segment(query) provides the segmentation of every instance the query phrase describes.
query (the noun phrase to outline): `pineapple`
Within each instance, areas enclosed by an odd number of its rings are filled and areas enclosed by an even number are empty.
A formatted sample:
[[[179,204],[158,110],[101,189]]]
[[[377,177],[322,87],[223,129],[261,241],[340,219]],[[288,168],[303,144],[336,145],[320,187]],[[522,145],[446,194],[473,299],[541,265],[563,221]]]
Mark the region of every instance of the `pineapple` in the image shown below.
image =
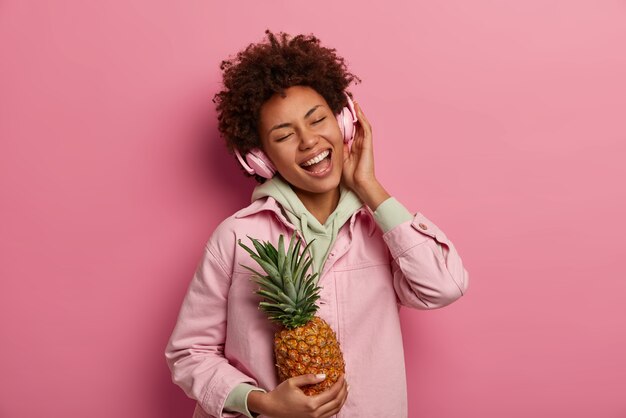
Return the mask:
[[[299,253],[301,242],[293,232],[288,249],[285,254],[283,234],[279,235],[278,250],[269,242],[262,242],[248,236],[254,245],[256,252],[247,247],[239,240],[239,245],[246,250],[261,267],[265,274],[260,273],[249,267],[241,265],[255,274],[252,279],[260,286],[256,293],[266,299],[259,304],[259,308],[267,314],[270,320],[282,326],[274,335],[274,352],[280,382],[292,377],[310,373],[314,374],[325,373],[327,379],[316,384],[302,387],[303,392],[310,396],[320,393],[331,387],[345,371],[345,364],[335,333],[324,320],[315,315],[318,308],[316,302],[319,297],[320,287],[316,286],[317,273],[312,275],[307,273],[312,263],[312,258],[305,255],[312,241]]]

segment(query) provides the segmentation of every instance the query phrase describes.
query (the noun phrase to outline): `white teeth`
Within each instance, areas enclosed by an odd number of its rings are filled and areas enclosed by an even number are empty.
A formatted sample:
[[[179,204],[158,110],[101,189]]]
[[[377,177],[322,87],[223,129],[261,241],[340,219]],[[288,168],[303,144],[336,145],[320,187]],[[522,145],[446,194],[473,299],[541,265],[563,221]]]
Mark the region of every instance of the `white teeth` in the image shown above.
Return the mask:
[[[300,165],[304,167],[312,165],[319,162],[328,156],[330,152],[329,150],[326,150],[310,160],[309,160],[302,164]]]

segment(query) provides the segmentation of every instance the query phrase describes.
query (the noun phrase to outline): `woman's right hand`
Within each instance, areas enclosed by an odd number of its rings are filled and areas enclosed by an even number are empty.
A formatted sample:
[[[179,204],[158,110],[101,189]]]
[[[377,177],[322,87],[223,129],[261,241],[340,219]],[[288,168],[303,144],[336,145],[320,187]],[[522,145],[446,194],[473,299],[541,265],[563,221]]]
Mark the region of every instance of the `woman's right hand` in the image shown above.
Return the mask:
[[[327,418],[337,414],[344,404],[348,393],[348,386],[343,375],[340,376],[336,383],[327,390],[317,395],[306,396],[300,387],[321,382],[325,377],[317,377],[313,374],[307,374],[288,379],[279,384],[275,389],[267,393],[256,391],[250,392],[248,396],[248,406],[249,410],[274,418]]]

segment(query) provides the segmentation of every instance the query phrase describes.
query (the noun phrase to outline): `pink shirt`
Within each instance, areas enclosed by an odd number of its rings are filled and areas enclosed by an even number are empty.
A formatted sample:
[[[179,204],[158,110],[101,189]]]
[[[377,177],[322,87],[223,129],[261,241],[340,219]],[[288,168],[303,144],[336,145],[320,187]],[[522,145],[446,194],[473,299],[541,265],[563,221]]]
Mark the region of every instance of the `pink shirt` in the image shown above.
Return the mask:
[[[438,227],[418,211],[411,221],[404,222],[383,234],[368,207],[362,206],[339,231],[318,283],[322,287],[318,315],[327,321],[337,334],[346,363],[346,379],[350,384],[350,392],[344,406],[336,417],[407,417],[407,400],[404,358],[399,313],[400,305],[421,309],[433,309],[448,305],[464,294],[468,286],[469,275],[452,243]],[[224,402],[233,388],[240,383],[249,383],[270,391],[278,384],[273,355],[273,334],[277,328],[258,308],[259,296],[254,293],[257,285],[250,280],[250,272],[239,263],[255,268],[255,263],[237,243],[238,238],[248,246],[248,236],[276,243],[280,234],[288,236],[296,229],[282,214],[275,200],[270,197],[257,200],[221,223],[207,242],[201,261],[190,284],[165,353],[175,383],[197,402],[193,418],[236,417],[241,414],[223,411]]]

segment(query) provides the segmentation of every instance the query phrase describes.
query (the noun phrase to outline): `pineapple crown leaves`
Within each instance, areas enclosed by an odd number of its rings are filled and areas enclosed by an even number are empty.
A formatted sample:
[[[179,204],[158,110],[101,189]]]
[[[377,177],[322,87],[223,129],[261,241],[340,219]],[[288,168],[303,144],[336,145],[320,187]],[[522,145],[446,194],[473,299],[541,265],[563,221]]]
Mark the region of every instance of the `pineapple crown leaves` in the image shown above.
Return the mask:
[[[238,244],[250,254],[251,258],[257,262],[262,269],[263,273],[242,264],[240,265],[253,273],[252,279],[260,286],[256,293],[263,297],[265,301],[259,302],[259,308],[267,314],[270,320],[277,322],[288,328],[293,328],[303,325],[313,317],[318,309],[316,302],[319,298],[320,287],[316,286],[316,278],[319,273],[309,274],[308,272],[313,260],[310,254],[310,246],[314,240],[308,243],[300,253],[301,241],[294,232],[290,239],[289,246],[286,252],[284,245],[284,236],[280,234],[277,249],[269,242],[262,242],[249,236],[256,252],[238,240]]]

